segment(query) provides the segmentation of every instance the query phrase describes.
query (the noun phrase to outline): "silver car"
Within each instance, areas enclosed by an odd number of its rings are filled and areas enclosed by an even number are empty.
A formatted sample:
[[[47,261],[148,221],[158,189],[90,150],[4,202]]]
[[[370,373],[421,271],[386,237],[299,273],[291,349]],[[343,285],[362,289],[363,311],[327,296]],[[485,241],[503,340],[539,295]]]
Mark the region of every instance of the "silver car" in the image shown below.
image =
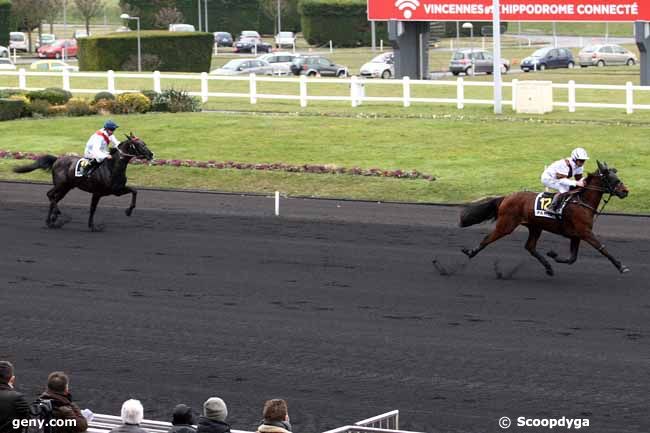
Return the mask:
[[[449,71],[454,75],[458,75],[463,72],[466,75],[473,75],[474,73],[483,72],[487,74],[493,74],[493,57],[491,53],[485,50],[479,49],[462,49],[454,52],[449,65]],[[506,59],[501,58],[501,73],[507,73],[510,68],[510,62]]]
[[[258,59],[269,63],[272,67],[274,75],[291,75],[291,65],[294,59],[300,55],[289,52],[273,52],[275,53],[270,53],[259,56]]]
[[[247,75],[253,73],[260,75],[272,75],[273,71],[273,67],[266,61],[257,59],[236,59],[230,61],[220,68],[217,69],[210,72],[210,74],[215,75],[229,76],[236,75]]]
[[[368,78],[377,78],[388,79],[394,76],[394,56],[393,52],[389,52],[377,56],[369,62],[364,64],[360,69],[360,76]]]
[[[580,51],[578,60],[581,67],[594,66],[602,67],[608,65],[626,65],[631,66],[637,63],[637,58],[635,54],[624,48],[618,45],[610,44],[605,44],[603,45],[594,45],[586,47]]]

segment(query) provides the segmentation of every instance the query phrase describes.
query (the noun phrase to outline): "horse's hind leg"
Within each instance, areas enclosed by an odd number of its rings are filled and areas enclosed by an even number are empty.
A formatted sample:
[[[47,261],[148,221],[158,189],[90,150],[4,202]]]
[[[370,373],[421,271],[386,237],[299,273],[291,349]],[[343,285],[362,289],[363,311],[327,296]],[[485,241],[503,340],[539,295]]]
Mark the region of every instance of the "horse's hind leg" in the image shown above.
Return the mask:
[[[556,252],[552,250],[547,253],[548,256],[554,259],[556,263],[573,264],[577,259],[580,242],[580,238],[571,238],[571,242],[570,246],[571,256],[568,258],[561,258]]]
[[[488,245],[509,234],[512,233],[519,224],[518,222],[507,221],[504,219],[497,219],[497,223],[495,229],[483,239],[480,243],[476,248],[472,249],[463,248],[462,251],[464,253],[471,259],[475,256]]]
[[[537,242],[541,235],[542,231],[540,228],[534,227],[529,227],[529,236],[527,241],[525,247],[533,257],[534,257],[545,267],[547,275],[552,276],[554,273],[552,267],[548,261],[536,250],[536,246]]]
[[[67,188],[54,187],[48,191],[47,195],[50,201],[50,206],[47,217],[46,221],[46,225],[50,228],[60,228],[60,226],[56,226],[55,223],[58,217],[62,213],[58,207],[58,202],[64,198],[67,193],[71,189]]]

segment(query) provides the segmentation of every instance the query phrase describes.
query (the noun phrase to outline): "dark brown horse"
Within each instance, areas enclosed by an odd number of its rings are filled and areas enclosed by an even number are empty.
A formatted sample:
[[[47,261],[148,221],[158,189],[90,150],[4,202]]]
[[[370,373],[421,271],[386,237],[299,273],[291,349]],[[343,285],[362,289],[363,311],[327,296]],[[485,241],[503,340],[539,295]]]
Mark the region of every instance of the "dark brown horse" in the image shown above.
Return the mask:
[[[525,247],[545,268],[548,275],[553,275],[553,270],[550,264],[536,249],[537,242],[543,230],[567,237],[571,240],[570,249],[572,255],[568,258],[561,258],[553,250],[546,254],[558,263],[573,264],[577,258],[580,241],[585,241],[610,260],[622,274],[630,270],[607,252],[604,246],[592,232],[594,218],[598,213],[598,207],[604,194],[615,195],[623,199],[630,193],[618,176],[616,168],[608,168],[606,163],[597,162],[598,170],[586,177],[586,186],[575,193],[566,205],[561,220],[537,216],[534,209],[537,193],[531,192],[517,192],[506,196],[485,198],[464,208],[460,218],[460,226],[465,227],[480,223],[489,219],[496,219],[496,228],[483,239],[476,248],[462,250],[470,259],[491,243],[511,233],[520,225],[526,226],[530,232]]]
[[[64,224],[56,222],[61,213],[57,205],[71,189],[78,188],[92,194],[90,213],[88,227],[93,231],[101,231],[102,226],[96,226],[93,221],[94,215],[98,204],[101,197],[111,195],[121,196],[130,193],[132,197],[131,203],[124,213],[130,217],[136,205],[137,190],[127,186],[126,169],[132,158],[140,158],[148,160],[152,160],[154,156],[143,141],[131,133],[126,139],[110,151],[112,158],[106,160],[89,176],[77,177],[75,173],[76,165],[80,158],[72,156],[57,157],[48,155],[39,158],[32,164],[14,168],[15,173],[26,173],[38,169],[52,170],[53,188],[47,192],[50,205],[46,221],[48,228],[58,228]]]

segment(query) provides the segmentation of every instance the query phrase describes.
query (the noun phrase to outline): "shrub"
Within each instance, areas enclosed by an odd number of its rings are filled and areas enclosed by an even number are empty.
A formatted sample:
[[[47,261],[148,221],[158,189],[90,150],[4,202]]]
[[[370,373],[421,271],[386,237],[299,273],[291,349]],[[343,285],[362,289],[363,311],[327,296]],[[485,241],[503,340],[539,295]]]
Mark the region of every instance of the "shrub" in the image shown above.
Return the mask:
[[[199,98],[190,96],[187,92],[180,90],[168,89],[155,96],[152,105],[152,111],[175,112],[196,112],[201,111],[201,102]]]
[[[11,120],[19,118],[25,107],[25,102],[21,100],[11,99],[0,99],[0,121],[7,120]]]
[[[9,34],[10,30],[14,30],[11,24],[12,19],[11,14],[11,1],[7,0],[0,0],[0,46],[8,46],[9,38]]]
[[[15,100],[19,100],[23,102],[24,104],[23,110],[21,113],[21,117],[27,117],[31,116],[32,113],[29,100],[25,95],[20,94],[16,94],[11,96],[7,99]]]
[[[12,89],[0,89],[0,98],[8,98],[12,96],[19,95],[25,96],[26,92],[22,90]]]
[[[146,71],[152,71],[159,70],[161,65],[161,61],[159,56],[147,54],[143,54],[141,57],[141,70]],[[122,64],[120,69],[123,71],[138,71],[138,59],[137,55],[130,55]]]
[[[144,95],[153,103],[153,102],[155,98],[159,93],[152,90],[143,90],[139,93],[141,93]]]
[[[114,114],[119,112],[117,103],[115,100],[105,99],[101,99],[94,103],[92,107],[95,112],[101,115],[105,115]]]
[[[35,99],[30,102],[30,108],[33,115],[46,116],[49,114],[50,103],[48,101],[41,99]]]
[[[96,102],[103,99],[108,100],[116,100],[115,96],[111,93],[106,91],[101,91],[103,92],[99,92],[93,97],[93,102]]]
[[[147,62],[144,66],[151,66],[155,64],[157,69],[164,71],[208,72],[211,64],[214,36],[210,33],[193,32],[141,31],[141,38],[142,52],[149,56]],[[94,71],[119,70],[125,66],[132,68],[133,62],[128,60],[133,56],[137,56],[137,32],[122,32],[79,39],[79,66],[82,71]]]
[[[150,100],[146,96],[141,93],[126,93],[118,95],[117,99],[117,103],[119,111],[126,114],[137,113],[145,113],[151,109],[151,104]]]
[[[67,113],[67,107],[64,105],[51,105],[48,109],[48,113],[46,113],[50,116],[59,116],[66,115]]]
[[[43,90],[39,90],[28,92],[27,97],[31,100],[40,99],[48,101],[51,105],[63,105],[67,103],[73,95],[68,91],[63,89],[57,88],[47,88]]]
[[[85,116],[93,114],[93,112],[87,100],[80,98],[71,98],[66,105],[67,111],[68,116]]]

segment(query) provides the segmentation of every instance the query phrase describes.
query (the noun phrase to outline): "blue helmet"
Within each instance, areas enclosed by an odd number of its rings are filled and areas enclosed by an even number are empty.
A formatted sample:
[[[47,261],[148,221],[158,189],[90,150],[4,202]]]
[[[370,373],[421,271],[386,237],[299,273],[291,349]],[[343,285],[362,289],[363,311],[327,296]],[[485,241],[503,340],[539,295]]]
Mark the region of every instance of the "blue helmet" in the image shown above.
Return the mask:
[[[104,129],[110,130],[114,130],[113,131],[119,127],[118,125],[111,120],[109,120],[104,123]]]

